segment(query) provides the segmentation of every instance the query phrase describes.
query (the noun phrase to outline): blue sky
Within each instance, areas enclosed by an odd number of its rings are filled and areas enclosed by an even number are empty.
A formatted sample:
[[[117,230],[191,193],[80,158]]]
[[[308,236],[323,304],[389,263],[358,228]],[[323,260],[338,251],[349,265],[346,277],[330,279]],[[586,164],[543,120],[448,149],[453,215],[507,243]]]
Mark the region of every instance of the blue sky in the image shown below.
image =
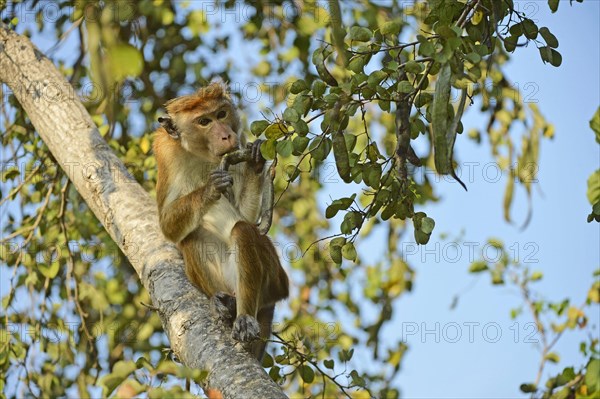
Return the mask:
[[[600,1],[570,4],[561,0],[558,14],[550,14],[546,1],[514,2],[537,12],[532,17],[541,26],[548,26],[559,40],[563,63],[559,68],[544,65],[535,46],[517,50],[508,68],[509,77],[522,88],[533,83],[538,90],[533,96],[545,117],[557,127],[554,140],[542,140],[538,188],[534,188],[533,217],[529,226],[524,231],[503,221],[502,202],[506,179],[493,183],[493,168],[486,175],[483,166],[490,161],[489,147],[476,145],[460,136],[457,143],[459,162],[478,162],[481,166],[474,168],[474,181],[465,193],[455,182],[442,182],[439,186],[444,201],[425,209],[436,221],[436,231],[455,235],[464,228],[463,240],[483,244],[488,237],[498,237],[509,247],[518,248],[521,256],[529,255],[530,267],[544,271],[544,280],[535,285],[544,298],[557,301],[570,297],[573,304],[582,304],[591,283],[592,272],[600,266],[600,226],[596,223],[585,223],[591,208],[586,198],[587,180],[590,174],[600,166],[600,148],[596,143],[588,122],[600,104],[599,56],[599,37]],[[487,274],[478,279],[465,272],[469,263],[467,248],[463,246],[462,256],[454,264],[422,251],[408,259],[417,271],[414,293],[401,299],[395,320],[398,330],[407,332],[417,324],[419,333],[407,336],[409,348],[399,380],[405,398],[431,397],[490,398],[524,397],[518,388],[520,383],[534,381],[540,354],[529,338],[536,339],[527,313],[515,320],[510,319],[508,310],[522,303],[516,289],[491,287]],[[584,360],[577,350],[582,336],[568,333],[562,337],[555,350],[562,356],[558,367],[547,367],[543,379],[569,365],[583,365]],[[523,220],[527,207],[526,197],[520,192],[513,205],[515,220]],[[469,127],[482,127],[474,106],[462,122]],[[453,295],[465,291],[456,310],[449,310]],[[434,331],[436,323],[440,323],[440,343],[435,342],[436,333],[422,334],[424,328]],[[599,314],[592,314],[591,322],[598,337]],[[473,326],[473,342],[469,342],[469,326]],[[442,255],[445,247],[448,241],[439,240]],[[457,330],[463,337],[453,344]],[[447,258],[455,259],[455,252],[447,252]],[[497,330],[503,335],[496,339]]]

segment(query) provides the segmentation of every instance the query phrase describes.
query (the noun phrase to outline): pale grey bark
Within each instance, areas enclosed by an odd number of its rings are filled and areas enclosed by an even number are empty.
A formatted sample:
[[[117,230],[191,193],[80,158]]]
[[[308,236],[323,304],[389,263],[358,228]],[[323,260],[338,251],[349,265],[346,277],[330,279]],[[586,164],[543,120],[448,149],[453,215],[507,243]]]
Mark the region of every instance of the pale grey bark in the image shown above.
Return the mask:
[[[100,135],[94,123],[72,87],[52,63],[25,37],[19,35],[0,23],[0,82],[6,83],[26,111],[37,131],[85,201],[130,261],[150,294],[153,304],[157,308],[174,352],[184,365],[209,371],[208,386],[222,392],[225,398],[285,398],[281,388],[271,380],[258,363],[230,338],[230,332],[215,322],[211,316],[207,299],[190,284],[185,275],[181,255],[174,246],[166,241],[159,229],[156,203],[128,173],[124,165],[114,154]]]

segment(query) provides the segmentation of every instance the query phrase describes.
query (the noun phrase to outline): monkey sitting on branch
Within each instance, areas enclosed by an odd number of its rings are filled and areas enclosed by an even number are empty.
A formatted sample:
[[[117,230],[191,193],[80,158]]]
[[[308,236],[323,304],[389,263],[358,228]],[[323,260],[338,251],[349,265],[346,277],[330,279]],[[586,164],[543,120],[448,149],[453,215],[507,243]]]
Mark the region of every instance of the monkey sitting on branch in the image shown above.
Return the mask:
[[[275,303],[288,297],[289,288],[288,277],[283,269],[273,244],[265,234],[270,226],[273,195],[272,182],[265,171],[265,161],[260,152],[260,140],[246,144],[245,138],[240,132],[240,120],[223,83],[212,83],[193,94],[179,97],[166,102],[167,115],[158,119],[161,125],[156,131],[153,147],[158,167],[157,196],[160,225],[165,237],[176,244],[183,254],[186,273],[191,282],[210,298],[218,317],[232,326],[232,338],[245,344],[251,353],[260,361],[270,335]]]

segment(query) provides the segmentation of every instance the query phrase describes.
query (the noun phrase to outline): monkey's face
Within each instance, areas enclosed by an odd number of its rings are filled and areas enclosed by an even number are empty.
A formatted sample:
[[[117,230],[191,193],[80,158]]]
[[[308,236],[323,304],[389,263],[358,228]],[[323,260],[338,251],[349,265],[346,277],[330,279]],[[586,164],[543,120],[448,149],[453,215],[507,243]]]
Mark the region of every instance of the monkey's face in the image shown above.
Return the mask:
[[[223,155],[236,149],[239,147],[239,140],[237,131],[239,122],[232,107],[227,103],[210,112],[204,112],[190,113],[184,122],[186,126],[181,135],[181,140],[183,148],[192,153],[208,161],[218,163]]]

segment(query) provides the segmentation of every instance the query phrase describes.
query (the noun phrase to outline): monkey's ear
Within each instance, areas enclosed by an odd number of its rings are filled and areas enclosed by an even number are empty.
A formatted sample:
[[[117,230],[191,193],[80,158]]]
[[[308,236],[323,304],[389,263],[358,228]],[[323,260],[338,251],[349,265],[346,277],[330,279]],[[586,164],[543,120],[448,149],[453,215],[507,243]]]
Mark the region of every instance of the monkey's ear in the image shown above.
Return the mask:
[[[172,120],[169,116],[163,116],[165,117],[160,117],[159,116],[158,121],[161,125],[167,132],[172,138],[176,139],[176,140],[180,138],[180,135]]]

